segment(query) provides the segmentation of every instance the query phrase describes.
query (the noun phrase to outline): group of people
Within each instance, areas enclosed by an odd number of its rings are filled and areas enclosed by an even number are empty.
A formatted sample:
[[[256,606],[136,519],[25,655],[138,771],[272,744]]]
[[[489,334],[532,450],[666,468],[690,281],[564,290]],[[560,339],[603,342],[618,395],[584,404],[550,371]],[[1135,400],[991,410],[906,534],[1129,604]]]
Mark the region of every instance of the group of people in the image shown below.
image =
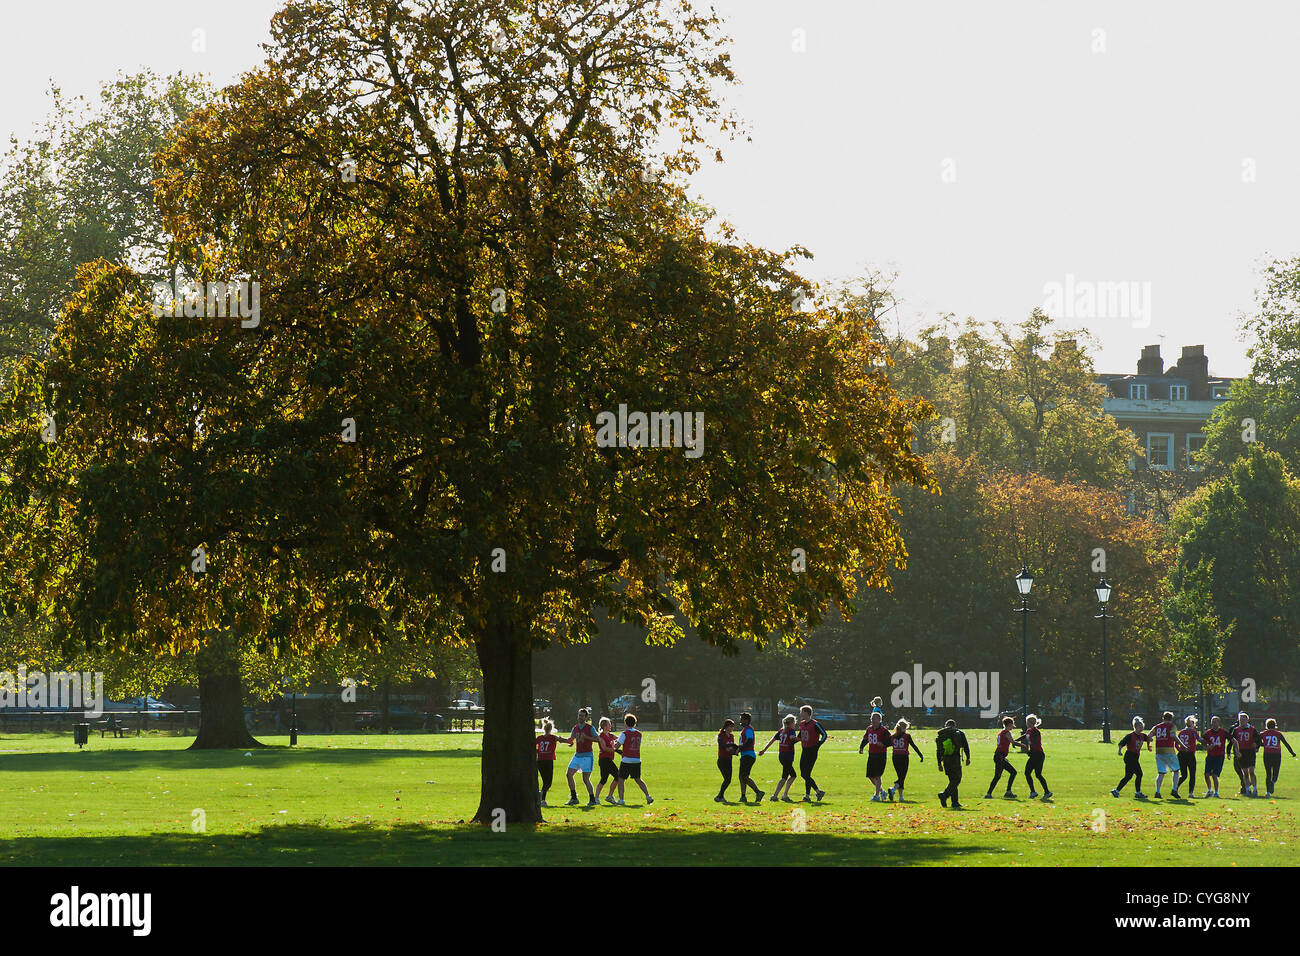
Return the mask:
[[[1171,797],[1179,799],[1181,786],[1188,784],[1188,797],[1195,796],[1198,746],[1205,747],[1204,781],[1206,789],[1204,798],[1218,798],[1220,778],[1226,758],[1231,756],[1242,796],[1258,797],[1256,770],[1257,755],[1262,753],[1267,797],[1272,797],[1280,771],[1282,747],[1294,758],[1296,754],[1278,728],[1275,718],[1267,719],[1262,733],[1249,723],[1249,716],[1244,712],[1237,714],[1237,724],[1230,730],[1222,727],[1219,716],[1212,716],[1208,730],[1198,733],[1196,717],[1186,716],[1183,728],[1177,729],[1173,712],[1166,711],[1148,735],[1141,717],[1133,718],[1132,731],[1119,741],[1119,752],[1125,760],[1125,776],[1111,792],[1117,798],[1130,779],[1134,779],[1135,797],[1146,799],[1141,790],[1143,774],[1140,759],[1143,744],[1156,755],[1157,778],[1154,796],[1159,799],[1166,775],[1172,780]]]
[[[648,805],[655,802],[641,776],[641,756],[642,734],[637,728],[637,717],[628,713],[624,719],[625,729],[615,737],[612,731],[612,721],[606,717],[601,718],[598,732],[591,726],[589,710],[581,707],[578,718],[568,737],[563,740],[554,733],[554,723],[549,720],[543,721],[543,733],[536,737],[536,754],[540,785],[539,796],[540,806],[547,807],[546,797],[553,780],[553,770],[560,742],[576,747],[567,771],[567,780],[570,797],[566,805],[573,806],[580,804],[574,778],[580,773],[588,798],[588,806],[599,806],[601,793],[609,782],[605,801],[612,805],[624,805],[625,784],[630,778],[640,787]],[[600,779],[594,790],[590,779],[596,767],[593,746],[599,750]],[[617,754],[621,759],[616,766],[614,758]],[[618,798],[612,796],[617,788]]]
[[[1271,798],[1279,776],[1282,748],[1297,756],[1271,717],[1262,732],[1251,726],[1247,713],[1238,714],[1237,725],[1229,731],[1213,716],[1209,730],[1198,732],[1196,717],[1187,717],[1183,729],[1176,728],[1173,713],[1166,711],[1148,735],[1142,718],[1133,718],[1133,729],[1117,745],[1125,761],[1125,776],[1111,792],[1117,798],[1130,779],[1135,780],[1135,795],[1143,800],[1141,754],[1143,744],[1157,755],[1156,797],[1160,799],[1166,775],[1171,778],[1173,799],[1190,779],[1189,791],[1196,787],[1198,747],[1205,747],[1205,798],[1219,797],[1219,779],[1226,758],[1231,755],[1243,796],[1258,796],[1255,770],[1256,754],[1263,753],[1266,793]],[[829,735],[806,704],[797,717],[790,713],[760,751],[751,713],[741,713],[739,723],[728,717],[716,735],[717,765],[722,781],[714,801],[722,804],[736,775],[735,760],[739,756],[740,802],[782,801],[795,802],[790,793],[798,778],[805,784],[802,802],[821,801],[825,794],[812,777],[818,754]],[[587,793],[587,806],[598,806],[608,783],[605,803],[623,806],[625,781],[635,780],[649,804],[654,802],[641,775],[642,734],[632,713],[624,717],[625,728],[616,737],[610,718],[601,718],[597,729],[592,726],[588,709],[582,708],[568,738],[558,738],[549,719],[536,739],[540,805],[545,807],[559,744],[576,747],[567,774],[570,807],[580,804],[576,783],[579,773]],[[905,802],[904,794],[912,751],[924,763],[924,754],[910,733],[908,720],[900,718],[889,727],[876,697],[858,752],[867,752],[866,777],[874,789],[871,802]],[[1005,774],[1005,798],[1015,798],[1013,783],[1022,772],[1032,799],[1053,797],[1043,774],[1045,755],[1040,719],[1032,713],[1025,718],[1025,729],[1016,737],[1014,716],[1003,716],[993,755],[994,771],[984,799],[990,799]],[[961,810],[959,791],[964,767],[970,767],[970,743],[950,718],[935,736],[936,762],[949,781],[937,798],[943,806]],[[752,779],[755,762],[775,744],[782,772],[770,796]],[[1017,771],[1009,759],[1013,748],[1028,756],[1023,771]],[[886,788],[886,758],[891,758],[895,781]],[[598,767],[600,780],[594,787],[590,779]],[[795,767],[796,745],[799,751],[798,771]]]

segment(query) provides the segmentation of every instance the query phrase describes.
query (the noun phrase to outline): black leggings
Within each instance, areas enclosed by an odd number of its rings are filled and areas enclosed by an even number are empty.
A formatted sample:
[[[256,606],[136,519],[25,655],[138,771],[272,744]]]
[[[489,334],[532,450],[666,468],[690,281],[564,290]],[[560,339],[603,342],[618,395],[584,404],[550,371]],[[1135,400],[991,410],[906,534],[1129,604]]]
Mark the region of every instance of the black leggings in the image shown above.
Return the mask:
[[[763,792],[751,778],[752,769],[756,761],[756,755],[741,755],[740,760],[739,779],[742,791],[741,800],[746,799],[747,789],[751,789],[760,796]]]
[[[1018,774],[1007,758],[1005,754],[995,753],[994,758],[995,768],[995,774],[988,788],[988,792],[992,793],[1004,771],[1009,774],[1007,786],[1007,792],[1010,792],[1015,779]]]
[[[545,800],[547,794],[552,784],[554,766],[555,760],[538,760],[537,763],[538,772],[541,780],[541,800]]]
[[[800,758],[800,774],[805,783],[805,794],[809,795],[813,791],[820,791],[811,774],[817,759],[817,748],[813,747],[803,748]]]
[[[901,789],[903,788],[909,767],[909,755],[893,755],[892,761],[896,776],[896,788]]]
[[[1045,760],[1045,752],[1040,751],[1029,754],[1024,770],[1025,775],[1032,791],[1033,787],[1033,780],[1036,775],[1043,791],[1048,791],[1048,787],[1042,773]]]
[[[779,753],[780,764],[782,768],[781,781],[799,776],[794,767],[794,756],[793,752]]]
[[[1181,788],[1186,781],[1191,781],[1193,791],[1196,785],[1197,761],[1194,753],[1179,752],[1179,775],[1175,789]]]
[[[718,796],[725,796],[725,792],[730,785],[732,780],[733,770],[733,757],[719,757],[717,761],[717,765],[722,777],[722,784]]]
[[[1266,780],[1266,791],[1270,793],[1273,791],[1279,776],[1281,763],[1281,752],[1273,753],[1266,752],[1262,754]]]
[[[1131,778],[1135,780],[1135,791],[1140,793],[1143,773],[1141,766],[1140,753],[1126,752],[1124,756],[1125,768],[1125,776],[1115,789],[1121,792]]]

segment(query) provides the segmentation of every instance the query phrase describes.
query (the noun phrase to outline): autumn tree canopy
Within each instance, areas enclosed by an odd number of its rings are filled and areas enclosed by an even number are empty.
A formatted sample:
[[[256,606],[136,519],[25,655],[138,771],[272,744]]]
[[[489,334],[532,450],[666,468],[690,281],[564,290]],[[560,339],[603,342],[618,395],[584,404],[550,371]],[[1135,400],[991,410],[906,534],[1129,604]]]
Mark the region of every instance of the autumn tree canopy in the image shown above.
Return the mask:
[[[48,361],[29,363],[5,413],[4,451],[21,464],[0,495],[15,540],[6,559],[51,614],[63,591],[78,595],[64,617],[93,640],[202,643],[228,633],[297,646],[394,634],[472,642],[483,671],[487,714],[479,818],[539,819],[532,761],[531,654],[549,643],[586,640],[598,606],[647,630],[650,641],[675,641],[679,614],[709,643],[792,641],[862,586],[881,586],[904,558],[892,487],[929,478],[909,441],[926,405],[896,396],[874,324],[819,301],[787,255],[753,247],[707,218],[681,187],[706,136],[731,130],[716,90],[733,79],[718,21],[689,4],[634,0],[297,3],[275,16],[266,63],[193,118],[160,161],[158,195],[166,226],[201,281],[246,279],[260,283],[260,320],[159,317],[144,283],[118,265],[86,272]],[[597,416],[621,408],[704,416],[704,452],[598,444]],[[41,443],[32,413],[43,403],[66,422],[58,444]],[[210,563],[196,575],[190,554],[201,545]]]

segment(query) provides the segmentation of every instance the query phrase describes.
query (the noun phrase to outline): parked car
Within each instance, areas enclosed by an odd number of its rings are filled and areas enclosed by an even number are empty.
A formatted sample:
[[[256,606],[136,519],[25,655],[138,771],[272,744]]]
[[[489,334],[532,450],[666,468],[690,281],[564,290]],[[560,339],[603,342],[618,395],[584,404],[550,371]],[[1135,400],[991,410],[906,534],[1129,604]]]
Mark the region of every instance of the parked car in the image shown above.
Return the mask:
[[[151,697],[126,698],[121,701],[108,701],[103,704],[104,713],[120,715],[142,713],[149,719],[160,720],[167,716],[168,712],[174,712],[179,709],[167,702]]]

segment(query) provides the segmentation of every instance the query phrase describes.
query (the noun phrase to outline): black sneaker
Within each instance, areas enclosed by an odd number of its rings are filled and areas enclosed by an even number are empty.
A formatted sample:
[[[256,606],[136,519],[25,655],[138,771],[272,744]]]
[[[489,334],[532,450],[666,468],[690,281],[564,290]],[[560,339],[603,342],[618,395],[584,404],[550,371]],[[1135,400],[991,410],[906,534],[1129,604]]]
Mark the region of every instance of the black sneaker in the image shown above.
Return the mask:
[[[946,792],[938,793],[938,798],[940,801],[942,806],[946,808],[948,804],[948,798]]]

